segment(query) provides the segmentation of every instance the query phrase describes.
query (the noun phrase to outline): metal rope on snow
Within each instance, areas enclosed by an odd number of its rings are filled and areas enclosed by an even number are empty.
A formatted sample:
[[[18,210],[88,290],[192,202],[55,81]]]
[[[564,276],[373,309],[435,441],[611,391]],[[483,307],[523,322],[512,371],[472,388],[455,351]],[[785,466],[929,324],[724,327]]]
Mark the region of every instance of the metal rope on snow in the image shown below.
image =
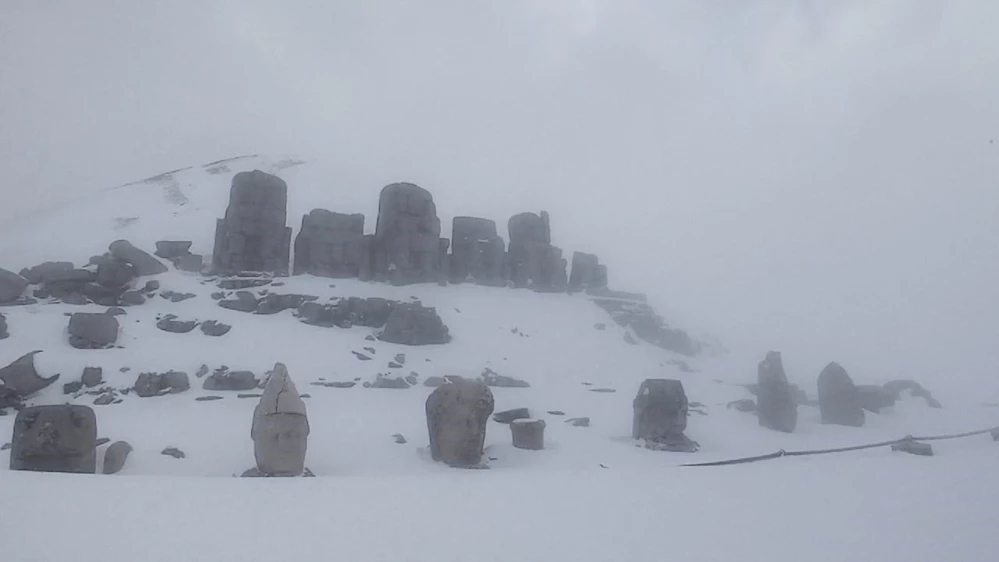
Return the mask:
[[[845,452],[883,447],[910,441],[929,441],[954,439],[980,435],[999,431],[999,426],[991,428],[956,434],[922,437],[914,437],[910,435],[899,439],[870,444],[815,450],[791,451],[780,450],[773,453],[748,457],[698,463],[690,463],[679,465],[686,467],[722,466],[750,463],[788,456],[805,456]]]

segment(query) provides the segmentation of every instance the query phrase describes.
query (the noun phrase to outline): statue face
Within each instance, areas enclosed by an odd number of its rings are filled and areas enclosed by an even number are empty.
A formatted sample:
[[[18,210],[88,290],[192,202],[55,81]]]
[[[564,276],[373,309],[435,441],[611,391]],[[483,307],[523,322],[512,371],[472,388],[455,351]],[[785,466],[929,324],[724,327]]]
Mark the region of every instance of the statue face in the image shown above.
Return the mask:
[[[307,449],[307,438],[310,431],[307,418],[298,414],[282,413],[275,413],[258,418],[253,425],[252,435],[258,468],[263,472],[269,474],[301,474],[304,470],[304,461]]]

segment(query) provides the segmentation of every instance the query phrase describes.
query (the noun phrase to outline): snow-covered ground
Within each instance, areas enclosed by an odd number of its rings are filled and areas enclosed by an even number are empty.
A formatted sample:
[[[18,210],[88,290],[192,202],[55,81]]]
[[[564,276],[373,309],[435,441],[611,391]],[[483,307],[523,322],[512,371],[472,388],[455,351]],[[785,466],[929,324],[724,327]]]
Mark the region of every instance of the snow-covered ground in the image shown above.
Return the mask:
[[[140,372],[178,370],[191,374],[192,390],[151,399],[128,395],[120,405],[96,406],[100,437],[128,441],[135,448],[120,475],[91,477],[16,473],[5,470],[10,452],[0,452],[0,549],[4,560],[274,560],[626,560],[650,558],[701,560],[988,560],[999,545],[994,526],[999,487],[990,475],[999,458],[999,447],[988,435],[933,444],[938,456],[926,459],[882,449],[719,468],[688,468],[679,464],[770,452],[852,445],[922,434],[952,433],[999,425],[999,409],[982,405],[997,398],[990,391],[951,388],[944,377],[920,380],[945,406],[929,409],[921,399],[906,399],[884,415],[869,414],[863,429],[821,425],[816,408],[801,406],[797,431],[788,435],[760,428],[754,416],[725,407],[730,400],[751,397],[741,384],[752,382],[766,349],[740,350],[716,357],[684,358],[652,346],[626,344],[623,330],[584,295],[551,295],[490,287],[421,285],[405,287],[298,276],[271,291],[329,298],[378,296],[435,306],[455,338],[447,345],[411,347],[368,341],[371,328],[331,329],[301,324],[289,311],[268,317],[220,309],[209,295],[218,288],[201,277],[172,270],[158,277],[163,290],[195,293],[198,297],[176,304],[157,297],[122,316],[121,350],[75,350],[66,343],[66,312],[103,311],[104,307],[45,304],[5,308],[11,338],[0,342],[0,366],[40,348],[36,363],[43,377],[61,372],[62,378],[29,402],[92,404],[94,396],[63,396],[61,384],[78,379],[85,366],[101,366],[111,387],[128,388]],[[81,264],[119,237],[149,250],[158,239],[194,240],[193,252],[210,254],[216,218],[224,212],[232,173],[260,167],[289,181],[289,224],[297,228],[301,215],[316,207],[366,214],[373,229],[377,192],[329,192],[320,188],[313,164],[253,157],[189,170],[127,186],[6,226],[0,266],[12,270],[53,259]],[[486,368],[530,382],[531,388],[494,389],[497,411],[526,406],[548,422],[545,451],[513,449],[508,426],[489,421],[486,445],[491,471],[459,471],[431,462],[423,404],[432,389],[420,385],[405,390],[314,387],[318,381],[371,381],[378,373],[477,376]],[[257,400],[204,390],[194,374],[202,364],[262,373],[282,361],[306,399],[311,427],[307,464],[317,479],[231,479],[254,464],[249,422]],[[686,434],[702,445],[696,454],[652,452],[631,440],[632,400],[642,379],[680,378],[693,407]],[[184,320],[220,320],[234,327],[226,337],[161,332],[155,318],[168,312]],[[785,350],[790,379],[815,396],[815,374],[793,371],[793,350]],[[13,416],[0,417],[0,443],[11,433]],[[168,445],[185,451],[184,460],[159,454]],[[406,353],[404,369],[387,368],[396,353]],[[563,420],[589,416],[591,427],[574,427]],[[696,372],[682,372],[671,360],[685,359]],[[887,381],[854,374],[858,385]],[[201,402],[194,399],[207,394],[225,395],[223,400]],[[374,360],[359,362],[352,351],[370,354]],[[409,441],[398,445],[391,436],[399,432]]]

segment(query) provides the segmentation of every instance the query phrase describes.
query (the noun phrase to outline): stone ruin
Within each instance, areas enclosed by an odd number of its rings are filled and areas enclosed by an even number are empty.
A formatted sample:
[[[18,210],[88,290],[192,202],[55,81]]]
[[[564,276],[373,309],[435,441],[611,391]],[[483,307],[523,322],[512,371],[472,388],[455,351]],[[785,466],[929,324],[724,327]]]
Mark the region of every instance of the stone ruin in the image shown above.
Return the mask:
[[[634,410],[632,438],[645,441],[645,448],[677,452],[695,452],[699,445],[685,436],[684,432],[687,426],[688,402],[681,381],[669,379],[648,379],[643,382],[633,403]]]
[[[3,384],[2,388],[15,395],[18,399],[28,397],[56,382],[60,378],[59,374],[46,378],[39,375],[34,364],[34,357],[42,351],[34,351],[24,355],[9,365],[0,369],[0,380]],[[5,407],[0,404],[0,408]]]
[[[756,392],[758,401],[757,410],[760,425],[768,428],[787,433],[793,432],[797,422],[797,404],[783,367],[781,353],[773,351],[769,351],[764,360],[759,363],[758,370],[758,380]]]
[[[608,275],[606,266],[599,263],[599,259],[596,255],[580,252],[574,252],[572,257],[571,270],[568,282],[569,291],[599,291],[608,288]]]
[[[306,274],[332,278],[360,278],[363,271],[370,271],[371,251],[371,238],[364,235],[365,216],[361,214],[343,214],[320,209],[315,209],[303,217],[301,229],[295,239],[293,275]]]
[[[10,470],[94,474],[96,470],[97,423],[94,411],[87,406],[73,405],[31,406],[20,411],[15,419],[10,459]]]
[[[395,285],[436,282],[441,281],[442,243],[440,236],[441,227],[432,195],[428,191],[412,183],[394,183],[383,188],[379,200],[379,210],[373,244],[373,275],[375,280],[389,282]]]
[[[244,271],[272,272],[279,275],[288,275],[292,229],[286,226],[287,214],[287,185],[282,179],[258,170],[250,172],[240,172],[233,177],[229,204],[224,218],[217,220],[213,260],[213,269],[218,273],[236,273]]]
[[[289,375],[286,367],[279,362],[274,368],[258,404],[254,411],[251,429],[256,467],[244,473],[244,476],[301,476],[306,472],[305,463],[308,436],[310,431],[305,405]]]
[[[510,424],[512,439],[512,443],[515,448],[530,450],[540,450],[544,449],[544,431],[546,427],[546,422],[541,419],[529,419],[523,418],[514,420]]]
[[[564,292],[568,285],[566,269],[567,263],[562,257],[562,250],[551,244],[550,222],[548,213],[543,211],[539,215],[532,213],[522,213],[514,216],[509,220],[508,227],[510,239],[509,250],[509,263],[510,277],[515,287],[532,289],[539,292]]]
[[[818,397],[821,419],[822,423],[859,427],[863,426],[865,422],[865,416],[859,391],[845,369],[836,362],[832,362],[823,369],[818,378]]]
[[[455,217],[453,221],[451,252],[448,271],[450,283],[474,282],[481,285],[494,286],[505,286],[508,275],[508,266],[504,240],[497,233],[496,223],[489,219],[470,217]]]
[[[428,398],[426,404],[426,412],[432,457],[434,461],[443,462],[452,467],[461,468],[481,468],[487,422],[494,409],[494,400],[491,390],[481,382],[465,379],[455,379],[435,389]]]

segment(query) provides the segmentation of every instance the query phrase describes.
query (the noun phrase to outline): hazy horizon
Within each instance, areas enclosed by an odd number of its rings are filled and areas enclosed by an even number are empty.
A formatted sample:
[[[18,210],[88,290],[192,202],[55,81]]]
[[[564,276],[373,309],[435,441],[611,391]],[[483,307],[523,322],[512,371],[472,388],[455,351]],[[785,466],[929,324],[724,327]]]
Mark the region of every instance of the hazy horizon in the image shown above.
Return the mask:
[[[760,356],[768,349],[783,350],[792,378],[810,379],[831,359],[870,380],[953,372],[954,381],[973,393],[972,383],[994,390],[999,369],[999,106],[999,38],[991,28],[999,18],[999,4],[970,1],[847,1],[667,2],[627,0],[406,3],[215,1],[156,3],[5,0],[0,6],[0,222],[167,170],[247,153],[291,154],[323,162],[331,184],[290,188],[329,190],[330,210],[337,210],[337,190],[376,190],[390,181],[413,181],[432,191],[444,221],[457,214],[486,216],[504,225],[511,212],[549,210],[556,245],[595,252],[609,265],[614,288],[646,292],[673,325],[718,334],[726,346]]]

